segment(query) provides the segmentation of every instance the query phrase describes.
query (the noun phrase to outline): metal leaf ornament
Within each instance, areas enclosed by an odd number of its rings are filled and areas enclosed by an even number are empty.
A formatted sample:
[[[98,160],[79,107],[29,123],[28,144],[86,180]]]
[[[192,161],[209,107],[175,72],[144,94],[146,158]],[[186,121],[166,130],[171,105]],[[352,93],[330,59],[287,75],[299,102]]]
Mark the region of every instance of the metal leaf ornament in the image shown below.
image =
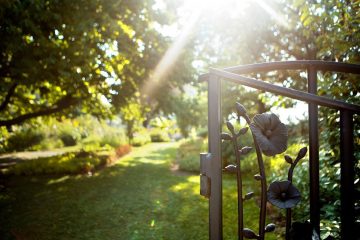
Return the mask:
[[[286,180],[284,181],[275,181],[270,184],[267,195],[268,197],[268,201],[274,205],[280,208],[291,208],[297,205],[301,199],[301,196],[299,190],[295,187],[293,185],[290,181]]]
[[[284,152],[287,148],[288,131],[286,125],[282,123],[276,115],[272,113],[264,113],[262,114],[258,114],[254,116],[253,121],[250,125],[250,129],[255,136],[258,144],[263,153],[267,156],[273,156],[280,153]]]

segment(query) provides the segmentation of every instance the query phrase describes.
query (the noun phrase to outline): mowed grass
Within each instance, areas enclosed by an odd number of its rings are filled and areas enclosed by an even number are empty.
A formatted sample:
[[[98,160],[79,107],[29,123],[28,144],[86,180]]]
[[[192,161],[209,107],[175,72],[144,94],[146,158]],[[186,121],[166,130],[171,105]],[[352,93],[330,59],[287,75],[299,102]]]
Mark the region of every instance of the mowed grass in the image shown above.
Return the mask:
[[[171,164],[176,156],[177,143],[150,144],[140,148],[135,148],[131,154],[119,160],[117,164],[102,170],[91,176],[81,175],[21,177],[11,177],[3,180],[6,187],[1,189],[0,202],[0,239],[35,239],[39,240],[48,239],[122,239],[126,240],[147,239],[208,239],[208,200],[199,195],[199,176],[186,174],[171,171]],[[237,230],[236,209],[236,184],[233,178],[226,177],[224,181],[224,239],[236,239]],[[246,226],[257,230],[258,208],[253,200],[245,203],[245,211],[249,213],[245,217]],[[270,233],[267,239],[277,239],[274,234]]]

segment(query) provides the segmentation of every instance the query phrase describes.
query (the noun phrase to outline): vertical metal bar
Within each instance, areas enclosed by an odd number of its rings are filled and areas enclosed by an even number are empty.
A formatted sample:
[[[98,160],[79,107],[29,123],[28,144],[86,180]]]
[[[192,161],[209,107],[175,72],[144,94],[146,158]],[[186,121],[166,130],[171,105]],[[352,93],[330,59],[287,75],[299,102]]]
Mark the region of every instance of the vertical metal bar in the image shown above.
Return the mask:
[[[354,201],[354,166],[353,127],[353,115],[350,111],[344,110],[340,110],[340,147],[341,169],[341,211],[341,239],[345,240],[355,239],[355,237],[352,233],[355,228]]]
[[[237,189],[238,213],[238,238],[239,240],[243,240],[244,239],[243,234],[244,225],[243,220],[243,203],[242,184],[241,165],[239,147],[236,134],[235,135],[232,131],[232,137],[233,147],[235,154],[236,157],[237,171],[236,175],[237,179]]]
[[[320,231],[320,215],[319,192],[319,148],[318,125],[318,106],[313,103],[309,103],[308,107],[309,113],[309,153],[310,163],[309,167],[310,179],[310,220],[313,226],[319,235]],[[308,69],[308,92],[313,94],[317,94],[317,72],[314,67],[310,66]]]
[[[209,151],[212,157],[210,165],[211,167],[210,173],[211,189],[211,193],[209,201],[209,226],[210,230],[209,232],[211,240],[218,240],[222,239],[222,174],[221,151],[221,83],[219,78],[215,75],[211,75],[208,82],[208,122],[209,144]]]

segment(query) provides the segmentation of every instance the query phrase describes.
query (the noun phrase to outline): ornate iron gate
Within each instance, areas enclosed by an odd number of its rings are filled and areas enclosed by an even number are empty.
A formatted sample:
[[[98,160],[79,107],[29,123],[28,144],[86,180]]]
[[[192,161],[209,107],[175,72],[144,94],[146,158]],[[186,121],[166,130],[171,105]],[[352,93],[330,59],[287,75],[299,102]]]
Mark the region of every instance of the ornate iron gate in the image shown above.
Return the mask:
[[[263,143],[261,137],[261,131],[267,137],[270,133],[263,129],[267,121],[277,122],[276,117],[269,115],[259,115],[258,119],[250,120],[244,107],[238,103],[236,107],[238,116],[244,118],[250,127],[254,140],[255,149],[258,156],[259,174],[254,176],[256,180],[261,181],[261,201],[258,233],[244,227],[243,220],[243,203],[246,198],[252,198],[252,192],[243,199],[241,174],[240,155],[248,152],[250,148],[240,149],[235,140],[247,130],[245,128],[236,133],[231,123],[226,123],[230,133],[221,133],[222,122],[221,117],[221,81],[223,80],[279,95],[306,102],[308,103],[309,126],[309,163],[310,223],[314,232],[313,236],[319,236],[320,226],[319,181],[318,105],[338,110],[340,111],[340,137],[341,187],[340,192],[341,200],[341,239],[346,240],[354,239],[355,216],[354,209],[355,198],[354,179],[355,157],[354,159],[353,114],[360,114],[360,106],[324,97],[317,95],[317,71],[360,74],[360,65],[319,61],[287,61],[237,66],[220,70],[212,68],[208,74],[201,75],[200,80],[208,81],[208,111],[209,153],[200,153],[200,183],[201,187],[200,194],[209,198],[209,239],[222,239],[222,174],[223,170],[221,156],[221,140],[228,140],[233,142],[237,164],[228,166],[226,170],[237,174],[238,194],[238,239],[264,239],[266,233],[274,230],[275,226],[271,224],[265,226],[266,208],[266,201],[277,201],[272,198],[277,194],[282,198],[289,194],[293,202],[286,202],[283,198],[278,203],[280,207],[286,208],[286,238],[290,239],[289,231],[291,223],[291,207],[296,203],[299,192],[292,185],[292,172],[299,160],[305,156],[307,149],[301,149],[294,160],[289,156],[284,157],[290,165],[287,181],[272,183],[267,190],[266,176],[262,160],[262,152],[266,154],[266,137]],[[267,83],[263,81],[238,75],[242,74],[271,71],[276,70],[307,70],[308,92],[304,92]],[[267,149],[268,153],[272,156],[271,149]],[[281,148],[280,142],[277,147]]]

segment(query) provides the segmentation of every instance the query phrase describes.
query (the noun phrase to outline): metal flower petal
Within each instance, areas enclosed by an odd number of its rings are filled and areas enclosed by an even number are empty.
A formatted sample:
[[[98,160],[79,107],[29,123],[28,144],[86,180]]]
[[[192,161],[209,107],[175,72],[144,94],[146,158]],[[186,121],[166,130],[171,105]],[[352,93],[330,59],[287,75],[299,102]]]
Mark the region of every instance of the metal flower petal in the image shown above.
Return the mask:
[[[268,197],[268,201],[274,205],[280,208],[291,208],[297,205],[301,199],[301,197],[300,193],[297,188],[293,186],[293,185],[290,181],[286,180],[284,181],[275,181],[270,184],[267,195]]]
[[[250,125],[250,129],[255,136],[260,148],[265,155],[269,156],[273,156],[280,153],[284,152],[287,148],[287,143],[288,133],[287,128],[279,119],[275,114],[271,113],[265,113],[261,114],[254,115],[253,121]]]

